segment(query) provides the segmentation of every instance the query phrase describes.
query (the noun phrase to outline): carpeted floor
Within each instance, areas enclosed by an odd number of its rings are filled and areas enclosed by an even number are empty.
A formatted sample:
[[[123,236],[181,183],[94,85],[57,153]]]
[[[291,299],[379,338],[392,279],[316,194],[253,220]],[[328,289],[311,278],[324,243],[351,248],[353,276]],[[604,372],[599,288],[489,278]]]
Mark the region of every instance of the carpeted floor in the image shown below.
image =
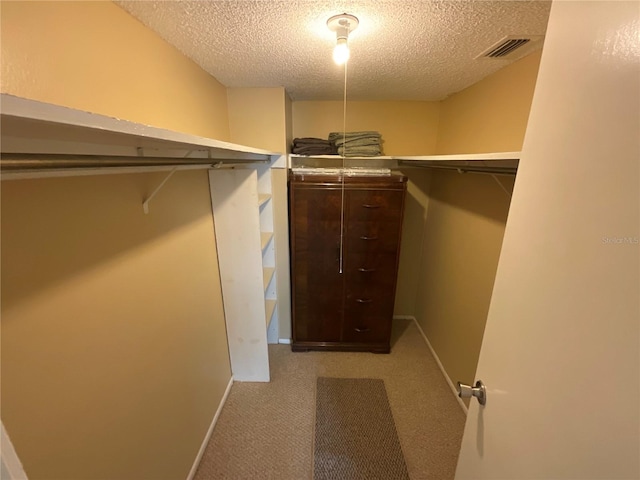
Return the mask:
[[[315,385],[318,377],[379,378],[384,380],[391,409],[410,478],[414,480],[427,479],[445,480],[453,478],[465,420],[463,413],[413,322],[395,319],[391,354],[332,352],[292,353],[288,345],[270,345],[271,383],[234,383],[196,474],[195,480],[218,479],[263,479],[296,480],[311,479],[313,474],[313,442],[315,414]]]

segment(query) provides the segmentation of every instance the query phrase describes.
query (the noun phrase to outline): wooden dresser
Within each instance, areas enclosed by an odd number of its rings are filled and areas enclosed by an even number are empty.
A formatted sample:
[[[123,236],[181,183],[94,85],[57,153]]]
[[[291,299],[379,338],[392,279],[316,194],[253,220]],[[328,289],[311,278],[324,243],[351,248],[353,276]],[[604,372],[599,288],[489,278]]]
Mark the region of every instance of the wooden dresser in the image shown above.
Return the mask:
[[[345,176],[343,199],[340,175],[304,174],[290,172],[289,179],[291,264],[292,274],[292,347],[294,351],[317,350],[337,350],[389,352],[406,183],[406,177],[399,174],[372,176]],[[343,226],[342,273],[340,267],[341,222]]]

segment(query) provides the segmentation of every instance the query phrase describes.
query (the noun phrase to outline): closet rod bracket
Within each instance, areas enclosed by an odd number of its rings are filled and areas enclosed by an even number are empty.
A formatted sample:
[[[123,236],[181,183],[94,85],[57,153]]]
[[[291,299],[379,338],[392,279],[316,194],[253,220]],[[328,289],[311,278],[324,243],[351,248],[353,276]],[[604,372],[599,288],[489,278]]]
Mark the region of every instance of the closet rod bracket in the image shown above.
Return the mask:
[[[156,188],[143,202],[143,210],[145,214],[149,214],[149,203],[154,197],[162,188],[171,177],[177,170],[177,166],[171,170],[163,180]]]
[[[154,190],[143,202],[143,210],[145,214],[149,214],[149,204],[150,202],[179,168],[178,165],[172,169],[162,181]],[[219,169],[226,165],[247,165],[246,163],[242,163],[238,164],[231,162],[228,163],[222,160],[221,160],[216,163],[211,165],[211,168]],[[270,160],[257,160],[251,163],[270,163]]]

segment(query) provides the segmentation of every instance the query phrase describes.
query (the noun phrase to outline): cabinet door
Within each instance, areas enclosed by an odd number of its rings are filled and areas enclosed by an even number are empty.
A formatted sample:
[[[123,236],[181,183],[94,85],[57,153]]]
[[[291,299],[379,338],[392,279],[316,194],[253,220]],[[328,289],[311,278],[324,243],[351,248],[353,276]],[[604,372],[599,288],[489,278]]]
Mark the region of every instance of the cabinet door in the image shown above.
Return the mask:
[[[340,237],[340,227],[342,198],[340,189],[322,188],[307,188],[291,184],[291,230],[293,306],[293,342],[341,342],[341,324],[343,315],[344,287],[344,276],[339,271]]]

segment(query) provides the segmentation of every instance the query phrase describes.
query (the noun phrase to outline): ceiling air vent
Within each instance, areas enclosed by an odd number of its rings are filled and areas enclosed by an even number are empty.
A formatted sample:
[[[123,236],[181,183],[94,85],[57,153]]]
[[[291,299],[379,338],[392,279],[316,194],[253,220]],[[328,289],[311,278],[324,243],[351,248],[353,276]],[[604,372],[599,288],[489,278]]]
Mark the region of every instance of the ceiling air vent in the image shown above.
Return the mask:
[[[528,44],[532,44],[543,38],[542,36],[507,36],[502,39],[475,57],[475,59],[482,58],[502,58],[507,57],[515,51]]]

